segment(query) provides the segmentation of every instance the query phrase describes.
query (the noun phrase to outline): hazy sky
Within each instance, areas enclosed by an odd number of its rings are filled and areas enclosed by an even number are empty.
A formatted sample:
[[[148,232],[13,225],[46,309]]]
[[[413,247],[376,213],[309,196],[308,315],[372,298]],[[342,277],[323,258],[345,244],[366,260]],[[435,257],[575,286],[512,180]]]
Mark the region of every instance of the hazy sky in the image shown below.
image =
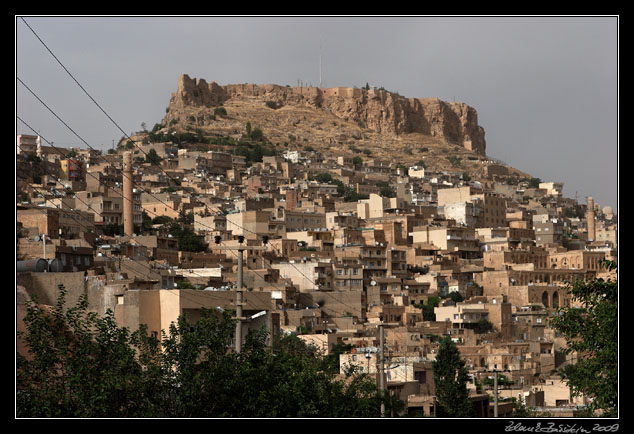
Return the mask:
[[[241,83],[295,85],[300,81],[319,86],[321,45],[321,86],[361,87],[367,83],[413,98],[435,97],[465,102],[477,110],[479,123],[486,132],[487,154],[543,180],[564,182],[564,196],[584,201],[590,195],[602,206],[612,206],[618,213],[618,16],[590,16],[300,17],[94,17],[24,16],[26,21],[64,66],[127,135],[160,122],[181,74],[223,85]],[[95,149],[107,149],[124,134],[87,96],[18,16],[15,23],[16,114],[45,138],[62,147],[87,147],[68,127]],[[65,126],[19,82],[17,77],[69,126]],[[32,134],[31,130],[16,118],[16,133]]]

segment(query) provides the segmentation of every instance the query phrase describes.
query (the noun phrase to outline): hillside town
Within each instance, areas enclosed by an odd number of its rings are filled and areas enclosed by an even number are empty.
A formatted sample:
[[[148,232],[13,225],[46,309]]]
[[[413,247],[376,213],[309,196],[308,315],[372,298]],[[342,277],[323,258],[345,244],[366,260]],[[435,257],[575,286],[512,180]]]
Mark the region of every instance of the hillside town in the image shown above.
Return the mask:
[[[16,242],[17,330],[24,329],[25,300],[35,294],[42,305],[55,305],[59,285],[66,287],[70,304],[86,293],[90,310],[100,315],[112,310],[118,325],[135,331],[144,323],[157,338],[183,313],[195,320],[203,309],[235,309],[239,327],[232,345],[238,352],[248,332],[266,327],[272,337],[293,333],[327,355],[337,350],[342,374],[352,366],[374,378],[390,395],[404,402],[408,413],[435,417],[437,406],[432,367],[441,339],[450,336],[469,370],[469,397],[479,417],[511,417],[518,401],[538,412],[559,417],[575,417],[587,402],[587,397],[573,395],[557,371],[575,361],[575,354],[564,354],[565,339],[549,326],[549,317],[559,308],[575,303],[566,289],[571,281],[611,277],[602,260],[617,261],[617,216],[611,208],[594,202],[592,197],[568,198],[561,182],[534,178],[519,179],[500,163],[482,157],[481,176],[476,178],[449,164],[442,170],[364,155],[323,153],[306,143],[269,152],[255,143],[258,133],[249,126],[243,148],[250,152],[199,146],[181,142],[148,140],[148,131],[123,140],[107,152],[81,148],[60,148],[36,135],[18,134],[16,160]],[[18,339],[17,352],[24,351],[24,342]]]

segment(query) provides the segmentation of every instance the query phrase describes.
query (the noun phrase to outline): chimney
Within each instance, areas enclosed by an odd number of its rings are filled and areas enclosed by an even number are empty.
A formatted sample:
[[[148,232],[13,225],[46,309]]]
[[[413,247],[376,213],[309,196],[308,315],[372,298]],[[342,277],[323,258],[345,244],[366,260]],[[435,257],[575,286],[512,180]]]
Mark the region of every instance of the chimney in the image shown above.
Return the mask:
[[[124,234],[127,236],[132,236],[134,231],[133,210],[133,186],[132,175],[133,177],[132,168],[132,152],[125,152],[123,155],[123,212]]]
[[[595,231],[594,208],[594,203],[592,197],[588,197],[587,210],[587,235],[588,241],[594,241],[596,236]]]

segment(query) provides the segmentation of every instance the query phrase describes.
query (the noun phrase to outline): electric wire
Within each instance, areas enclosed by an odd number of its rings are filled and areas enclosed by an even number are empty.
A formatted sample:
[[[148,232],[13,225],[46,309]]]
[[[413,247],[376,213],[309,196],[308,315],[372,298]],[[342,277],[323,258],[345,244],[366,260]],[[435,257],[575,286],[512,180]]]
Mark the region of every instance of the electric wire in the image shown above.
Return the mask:
[[[78,81],[46,44],[26,21],[22,16],[22,20],[29,29],[57,62],[66,72],[71,78],[90,99],[106,116],[133,144],[138,149],[147,157],[147,154],[138,146],[136,144],[114,120],[98,103]],[[82,139],[64,122],[45,104],[41,100],[27,85],[18,77],[18,80],[50,111],[79,138],[94,151],[96,151]],[[295,269],[315,287],[319,288],[319,285],[315,283],[313,279],[307,276],[292,263],[289,262]],[[159,166],[158,167],[170,180],[175,181],[172,177]],[[258,236],[258,234],[249,230],[242,228]],[[158,200],[154,195],[153,197]],[[282,256],[281,252],[278,253]]]

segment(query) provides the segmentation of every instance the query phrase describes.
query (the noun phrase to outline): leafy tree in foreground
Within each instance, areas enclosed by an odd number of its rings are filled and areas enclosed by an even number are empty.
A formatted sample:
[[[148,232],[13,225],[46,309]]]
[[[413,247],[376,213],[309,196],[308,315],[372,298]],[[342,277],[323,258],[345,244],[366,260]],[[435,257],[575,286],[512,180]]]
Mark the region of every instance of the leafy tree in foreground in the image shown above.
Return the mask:
[[[437,413],[437,417],[474,417],[474,412],[473,407],[469,397],[467,386],[468,376],[468,372],[465,366],[465,362],[461,358],[459,350],[449,336],[441,341],[436,358],[432,364],[434,380],[439,407]]]
[[[158,382],[152,376],[152,371],[144,371],[136,357],[135,348],[140,342],[141,333],[131,334],[125,329],[117,328],[112,311],[101,319],[93,312],[87,312],[87,297],[83,294],[76,307],[64,310],[66,290],[60,285],[58,303],[49,310],[45,310],[28,300],[25,321],[27,331],[22,335],[30,353],[28,359],[17,353],[16,390],[17,417],[135,417],[152,414],[151,398]]]
[[[605,417],[617,417],[618,378],[618,285],[615,279],[604,280],[599,278],[586,282],[580,280],[568,286],[573,298],[581,307],[560,308],[558,314],[551,319],[550,325],[565,336],[567,343],[566,354],[577,353],[578,359],[575,364],[566,366],[561,373],[565,383],[571,388],[573,396],[583,395],[592,398],[590,411]],[[609,261],[603,261],[603,265],[609,270],[616,270],[616,263]]]
[[[315,347],[307,345],[296,336],[285,336],[267,345],[267,333],[263,331],[250,333],[239,355],[230,349],[235,326],[231,311],[218,312],[203,309],[199,321],[191,324],[183,314],[163,335],[162,341],[148,335],[145,326],[133,333],[117,326],[112,311],[103,318],[87,311],[87,303],[85,295],[75,307],[64,310],[65,290],[60,286],[60,297],[56,306],[49,311],[27,301],[26,331],[23,335],[30,357],[17,356],[17,417],[379,417],[382,401],[388,412],[403,410],[403,402],[388,399],[367,375],[350,374],[341,377],[331,369],[331,361],[321,356]]]

